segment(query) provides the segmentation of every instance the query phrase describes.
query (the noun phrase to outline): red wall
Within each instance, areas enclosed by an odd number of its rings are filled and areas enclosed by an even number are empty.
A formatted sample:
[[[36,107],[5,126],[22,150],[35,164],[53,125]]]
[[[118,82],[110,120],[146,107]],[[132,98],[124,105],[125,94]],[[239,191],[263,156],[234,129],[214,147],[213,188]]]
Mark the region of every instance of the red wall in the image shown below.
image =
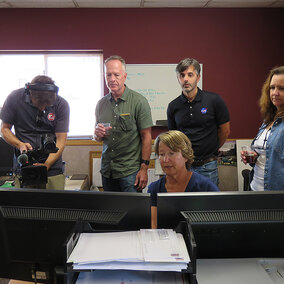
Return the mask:
[[[139,8],[137,9],[0,9],[0,50],[43,49],[103,49],[105,58],[113,54],[118,54],[124,57],[127,63],[176,63],[184,57],[194,57],[202,63],[204,68],[203,88],[220,94],[227,104],[231,115],[231,133],[230,138],[253,138],[261,122],[257,101],[260,95],[260,90],[269,70],[275,66],[284,64],[284,20],[284,8],[270,9],[199,9],[183,8],[155,9]]]

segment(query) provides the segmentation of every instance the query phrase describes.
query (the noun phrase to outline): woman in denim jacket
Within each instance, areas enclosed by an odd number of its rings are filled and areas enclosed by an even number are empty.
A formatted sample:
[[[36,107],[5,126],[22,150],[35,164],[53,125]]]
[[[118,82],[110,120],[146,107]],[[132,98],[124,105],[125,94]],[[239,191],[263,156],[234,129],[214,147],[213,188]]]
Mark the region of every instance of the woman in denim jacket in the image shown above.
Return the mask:
[[[251,179],[250,188],[255,191],[272,190],[284,190],[284,66],[283,66],[272,69],[262,88],[262,94],[260,100],[260,108],[264,121],[252,143],[252,147],[254,151],[254,156],[252,165],[254,170],[251,173]],[[241,151],[242,161],[247,164],[247,160],[245,151]]]

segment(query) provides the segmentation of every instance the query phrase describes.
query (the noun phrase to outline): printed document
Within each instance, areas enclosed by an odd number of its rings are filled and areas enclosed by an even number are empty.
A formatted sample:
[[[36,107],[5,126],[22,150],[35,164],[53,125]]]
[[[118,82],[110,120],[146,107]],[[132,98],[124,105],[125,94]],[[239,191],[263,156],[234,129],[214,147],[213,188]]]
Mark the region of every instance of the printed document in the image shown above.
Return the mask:
[[[170,229],[160,229],[156,230],[148,229],[143,229],[139,231],[116,232],[110,233],[82,233],[67,262],[73,264],[73,270],[109,269],[136,270],[171,271],[179,271],[186,269],[190,260],[183,236]]]

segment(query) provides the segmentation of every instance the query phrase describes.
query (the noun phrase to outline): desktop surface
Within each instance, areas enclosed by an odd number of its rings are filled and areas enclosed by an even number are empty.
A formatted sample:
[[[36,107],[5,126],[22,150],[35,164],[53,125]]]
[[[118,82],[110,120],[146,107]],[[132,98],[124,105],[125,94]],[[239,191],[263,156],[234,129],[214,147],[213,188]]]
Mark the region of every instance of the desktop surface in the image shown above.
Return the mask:
[[[223,283],[236,284],[277,284],[284,283],[284,278],[276,276],[277,272],[275,269],[275,276],[267,272],[267,265],[271,263],[270,267],[277,267],[281,267],[284,263],[284,259],[280,260],[276,263],[274,259],[245,258],[238,258],[234,259],[197,259],[197,276],[198,284],[219,284]]]

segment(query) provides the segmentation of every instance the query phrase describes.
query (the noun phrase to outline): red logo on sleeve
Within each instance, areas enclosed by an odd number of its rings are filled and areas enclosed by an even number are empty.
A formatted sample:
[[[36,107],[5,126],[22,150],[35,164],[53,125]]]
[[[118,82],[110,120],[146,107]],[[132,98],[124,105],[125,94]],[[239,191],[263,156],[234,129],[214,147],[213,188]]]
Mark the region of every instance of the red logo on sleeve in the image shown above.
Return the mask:
[[[54,121],[55,119],[55,114],[53,113],[49,113],[47,117],[49,121]]]

